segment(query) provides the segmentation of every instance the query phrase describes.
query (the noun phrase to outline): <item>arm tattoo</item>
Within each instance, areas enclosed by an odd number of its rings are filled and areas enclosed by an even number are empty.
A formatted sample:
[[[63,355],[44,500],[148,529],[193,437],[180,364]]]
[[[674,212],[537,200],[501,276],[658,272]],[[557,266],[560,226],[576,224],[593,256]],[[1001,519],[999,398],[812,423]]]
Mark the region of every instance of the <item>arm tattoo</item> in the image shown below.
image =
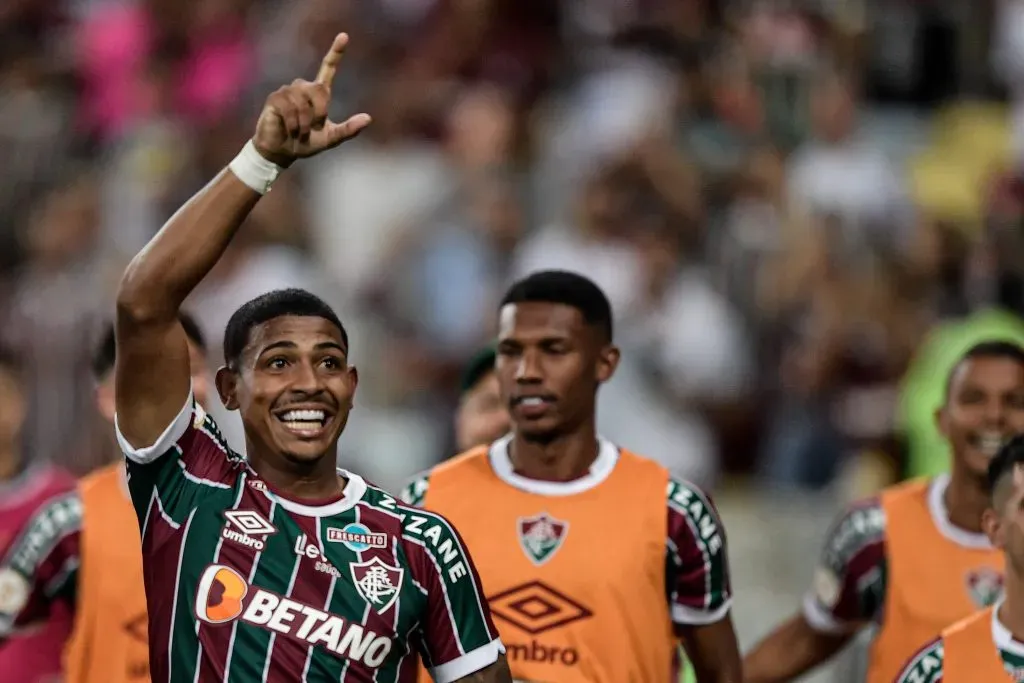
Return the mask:
[[[510,671],[506,658],[504,654],[500,654],[499,657],[493,664],[465,677],[459,679],[453,683],[514,683]]]

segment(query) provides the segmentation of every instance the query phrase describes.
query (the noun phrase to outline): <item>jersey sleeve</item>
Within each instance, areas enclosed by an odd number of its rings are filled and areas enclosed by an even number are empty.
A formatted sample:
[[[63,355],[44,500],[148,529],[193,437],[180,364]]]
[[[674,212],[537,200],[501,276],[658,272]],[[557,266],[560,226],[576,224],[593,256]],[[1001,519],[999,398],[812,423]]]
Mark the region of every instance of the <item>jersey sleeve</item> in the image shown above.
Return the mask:
[[[731,605],[731,591],[725,532],[724,527],[711,500],[696,486],[677,479],[670,479],[667,498],[668,530],[666,542],[666,588],[672,620],[677,625],[705,625],[717,622],[726,617]]]
[[[410,565],[414,580],[426,597],[424,611],[421,617],[418,641],[421,658],[436,683],[450,683],[493,664],[505,650],[498,636],[477,571],[462,539],[454,527],[443,516],[414,508],[405,508],[403,539],[410,553]]]
[[[907,663],[895,681],[895,683],[941,683],[943,675],[944,648],[942,639],[940,638],[929,643],[917,652]]]
[[[118,443],[127,460],[128,488],[140,525],[144,527],[149,514],[155,511],[173,525],[182,525],[200,497],[231,489],[234,473],[244,460],[231,451],[215,422],[195,400],[190,390],[187,400],[178,414],[154,443],[146,447],[133,448],[124,437],[119,428],[115,417],[115,427]]]
[[[871,499],[854,505],[830,529],[814,576],[812,588],[804,598],[803,613],[806,620],[814,629],[826,633],[840,633],[849,632],[878,619],[884,602],[886,574],[885,535],[885,513],[877,499]]]
[[[75,490],[50,500],[29,520],[0,562],[0,640],[27,626],[46,619],[54,602],[60,600],[74,604],[80,558],[82,511],[81,498]]]
[[[412,479],[399,493],[399,499],[403,502],[408,505],[419,507],[423,506],[429,486],[430,473],[426,472]]]

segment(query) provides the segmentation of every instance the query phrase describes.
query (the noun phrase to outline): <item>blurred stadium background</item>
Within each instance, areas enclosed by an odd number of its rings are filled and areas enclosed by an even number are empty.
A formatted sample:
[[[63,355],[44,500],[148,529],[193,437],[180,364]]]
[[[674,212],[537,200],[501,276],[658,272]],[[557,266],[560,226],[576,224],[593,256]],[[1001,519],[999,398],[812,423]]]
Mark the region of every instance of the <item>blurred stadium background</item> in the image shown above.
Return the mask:
[[[369,110],[376,123],[359,141],[290,172],[268,195],[223,262],[190,302],[211,340],[219,340],[229,313],[243,301],[279,285],[305,286],[336,305],[349,327],[362,380],[355,415],[342,445],[342,463],[391,488],[452,452],[450,420],[462,366],[494,331],[496,299],[511,278],[540,267],[576,268],[602,284],[613,303],[625,362],[602,396],[601,430],[715,492],[729,531],[737,597],[735,618],[744,646],[798,606],[829,520],[846,501],[911,474],[943,469],[946,456],[930,418],[951,358],[978,336],[1024,337],[1024,6],[1023,0],[563,0],[6,0],[0,4],[0,337],[24,354],[34,390],[28,452],[84,474],[108,456],[111,438],[93,412],[87,358],[124,265],[178,204],[232,158],[249,134],[266,91],[313,70],[323,48],[340,28],[353,35],[336,111]],[[809,681],[858,681],[855,654]],[[220,417],[229,438],[240,449],[238,421]]]

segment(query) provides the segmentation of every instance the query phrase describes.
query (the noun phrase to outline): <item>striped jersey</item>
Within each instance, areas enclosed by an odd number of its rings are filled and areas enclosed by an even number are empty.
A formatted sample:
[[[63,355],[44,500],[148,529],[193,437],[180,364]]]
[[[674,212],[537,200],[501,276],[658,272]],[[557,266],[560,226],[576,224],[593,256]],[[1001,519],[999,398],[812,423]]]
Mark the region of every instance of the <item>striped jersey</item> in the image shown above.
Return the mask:
[[[118,439],[128,459],[129,490],[141,529],[145,588],[149,613],[150,668],[153,681],[251,683],[255,681],[292,682],[403,683],[414,680],[421,656],[440,683],[457,680],[493,663],[504,650],[494,628],[475,568],[459,534],[443,516],[408,507],[356,475],[341,471],[347,482],[342,498],[329,501],[293,501],[274,491],[226,443],[214,422],[191,397],[155,445],[134,450],[118,431]]]
[[[61,670],[61,652],[71,627],[77,564],[67,550],[77,546],[76,530],[80,509],[74,490],[74,478],[64,471],[49,465],[31,466],[15,478],[0,485],[0,673],[0,680],[34,683],[57,679]]]

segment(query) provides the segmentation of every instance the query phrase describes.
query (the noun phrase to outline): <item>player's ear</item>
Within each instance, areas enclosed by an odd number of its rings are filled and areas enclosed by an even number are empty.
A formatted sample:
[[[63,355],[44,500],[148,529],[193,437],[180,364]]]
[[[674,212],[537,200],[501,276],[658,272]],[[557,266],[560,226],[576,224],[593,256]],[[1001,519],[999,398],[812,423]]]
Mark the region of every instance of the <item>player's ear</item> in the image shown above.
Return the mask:
[[[116,407],[113,382],[108,378],[100,383],[96,388],[95,392],[96,401],[98,409],[102,416],[109,422],[113,422],[115,417]]]
[[[348,407],[351,409],[354,405],[354,401],[359,379],[357,368],[351,364],[348,368],[348,373],[351,390],[348,399]]]
[[[238,375],[226,366],[219,368],[215,377],[215,381],[220,399],[225,408],[232,411],[239,409],[239,403],[237,397],[237,387]]]
[[[1001,521],[1000,516],[997,511],[990,507],[983,512],[982,521],[982,527],[994,547],[1001,549],[1005,547],[1005,533]]]
[[[602,383],[607,382],[613,375],[616,369],[620,359],[620,350],[614,344],[607,344],[599,353],[597,367],[597,382]]]

